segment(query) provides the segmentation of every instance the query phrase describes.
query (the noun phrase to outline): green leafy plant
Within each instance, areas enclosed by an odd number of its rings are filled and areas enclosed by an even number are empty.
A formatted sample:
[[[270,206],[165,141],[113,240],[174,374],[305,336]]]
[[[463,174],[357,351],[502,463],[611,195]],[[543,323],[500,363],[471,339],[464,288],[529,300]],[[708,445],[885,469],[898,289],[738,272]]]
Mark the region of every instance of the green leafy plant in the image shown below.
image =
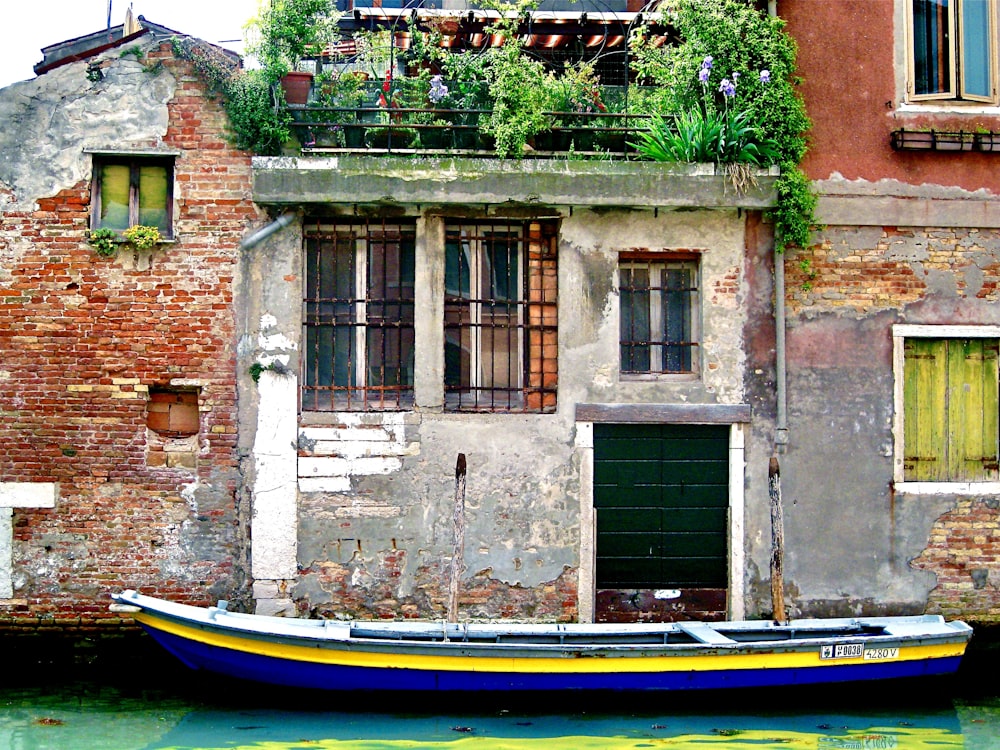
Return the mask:
[[[89,231],[88,242],[93,246],[98,255],[105,257],[113,256],[117,251],[120,240],[118,234],[113,230],[109,228],[100,228]]]
[[[262,7],[258,15],[250,21],[247,27],[251,37],[248,50],[257,57],[268,80],[274,82],[287,73],[296,69],[304,56],[312,49],[320,49],[329,41],[338,37],[337,22],[340,16],[332,0],[272,0]]]
[[[240,68],[238,62],[229,57],[218,48],[191,37],[175,37],[171,40],[175,57],[191,62],[200,79],[205,82],[210,91],[220,96],[229,121],[232,142],[238,148],[264,155],[277,155],[290,134],[289,127],[291,117],[286,110],[276,107],[270,83],[262,70],[246,71]]]
[[[162,238],[157,227],[142,225],[134,225],[123,231],[123,237],[137,250],[143,251],[151,249],[161,242]]]
[[[293,371],[286,365],[278,360],[274,360],[266,365],[258,361],[251,364],[248,370],[251,377],[255,383],[258,383],[262,373],[266,371],[272,372],[282,377],[291,375]]]
[[[771,214],[776,226],[776,243],[779,250],[788,245],[808,246],[816,202],[808,181],[798,166],[806,152],[809,121],[801,98],[796,89],[796,44],[784,30],[784,22],[759,11],[754,5],[736,0],[676,0],[665,7],[660,22],[669,24],[683,41],[677,45],[656,45],[652,36],[642,30],[629,41],[633,69],[641,81],[656,88],[647,101],[664,113],[691,112],[702,108],[706,91],[701,77],[705,59],[710,57],[714,68],[730,76],[735,71],[768,71],[767,80],[749,75],[738,80],[742,106],[729,109],[733,115],[745,113],[741,120],[727,124],[727,153],[720,161],[739,161],[733,154],[742,154],[748,163],[778,163],[782,174],[777,183],[777,203]],[[713,87],[711,103],[717,112],[725,110],[725,92]],[[756,135],[754,140],[741,139],[741,129],[752,125]],[[746,145],[755,144],[758,151],[764,143],[775,152],[754,154]]]
[[[777,196],[776,207],[770,212],[774,223],[776,248],[780,251],[792,245],[804,248],[809,246],[812,228],[815,223],[814,219],[817,197],[812,190],[809,180],[797,165],[784,165],[776,184]]]

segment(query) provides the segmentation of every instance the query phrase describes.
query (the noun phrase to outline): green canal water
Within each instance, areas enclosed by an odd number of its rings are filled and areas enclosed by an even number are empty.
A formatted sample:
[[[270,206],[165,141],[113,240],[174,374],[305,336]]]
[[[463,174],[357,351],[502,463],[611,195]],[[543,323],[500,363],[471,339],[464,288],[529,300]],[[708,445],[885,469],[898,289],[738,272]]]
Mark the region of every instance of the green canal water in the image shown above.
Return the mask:
[[[995,658],[969,660],[956,680],[886,686],[688,696],[666,695],[605,696],[583,700],[571,695],[548,695],[519,700],[506,696],[432,696],[415,705],[412,697],[339,692],[327,695],[300,694],[225,681],[185,670],[153,653],[102,656],[99,670],[68,667],[57,659],[23,658],[29,645],[0,639],[0,649],[7,655],[0,670],[0,750],[523,750],[619,750],[697,748],[704,750],[946,750],[953,748],[1000,750],[1000,675]]]

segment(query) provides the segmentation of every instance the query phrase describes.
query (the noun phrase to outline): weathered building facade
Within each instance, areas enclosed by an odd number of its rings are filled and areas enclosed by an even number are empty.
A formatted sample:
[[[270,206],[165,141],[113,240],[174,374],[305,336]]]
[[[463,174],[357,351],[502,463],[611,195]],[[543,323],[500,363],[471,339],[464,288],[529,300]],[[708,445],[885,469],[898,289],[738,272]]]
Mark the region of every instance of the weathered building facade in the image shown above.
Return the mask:
[[[250,198],[250,157],[227,145],[224,114],[186,63],[174,59],[167,30],[141,32],[122,41],[120,26],[114,45],[98,34],[97,51],[0,91],[0,154],[0,444],[0,620],[15,627],[74,627],[108,620],[107,593],[121,586],[151,587],[184,599],[206,601],[239,589],[245,578],[238,510],[239,474],[234,364],[236,355],[234,286],[239,240],[260,214]],[[117,212],[143,211],[144,223],[158,223],[165,241],[153,250],[134,250],[125,245],[110,257],[100,256],[87,241],[88,231]],[[94,208],[102,194],[106,211]]]
[[[322,617],[441,618],[457,603],[458,617],[571,620],[766,616],[771,614],[769,458],[780,458],[785,519],[785,596],[790,615],[940,612],[984,620],[996,614],[997,251],[992,153],[893,150],[894,130],[997,130],[997,102],[969,100],[975,91],[913,94],[915,3],[903,0],[815,3],[781,0],[777,7],[796,39],[815,136],[805,168],[821,195],[815,246],[776,257],[766,212],[775,202],[773,173],[741,193],[712,168],[611,160],[418,158],[376,155],[254,157],[228,146],[223,111],[160,35],[139,35],[140,55],[121,56],[122,43],[0,92],[0,111],[21,132],[0,134],[0,440],[0,622],[7,626],[119,624],[106,610],[109,592],[128,587],[193,602],[232,598],[253,612]],[[142,193],[143,168],[152,184],[168,168],[166,243],[156,250],[99,257],[86,238],[119,176]],[[828,36],[851,17],[837,46]],[[831,85],[834,69],[855,79]]]
[[[1000,128],[996,59],[997,7],[995,3],[929,3],[898,0],[817,3],[783,0],[779,8],[799,46],[804,96],[814,124],[811,149],[804,166],[820,195],[815,246],[787,257],[789,436],[785,480],[789,596],[814,611],[850,611],[862,607],[923,610],[994,620],[998,610],[997,346],[999,247],[997,243],[998,175],[990,142]]]

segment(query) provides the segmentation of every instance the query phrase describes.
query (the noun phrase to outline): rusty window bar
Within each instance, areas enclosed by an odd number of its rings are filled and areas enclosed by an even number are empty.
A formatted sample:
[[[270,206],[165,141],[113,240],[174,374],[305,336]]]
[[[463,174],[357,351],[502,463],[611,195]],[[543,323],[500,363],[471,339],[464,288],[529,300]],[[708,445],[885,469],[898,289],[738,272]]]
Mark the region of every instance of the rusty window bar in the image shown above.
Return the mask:
[[[554,309],[555,301],[529,299],[534,264],[529,262],[527,222],[494,222],[449,225],[446,229],[445,358],[445,400],[447,410],[498,412],[541,411],[542,398],[531,398],[545,389],[542,373],[541,345],[533,358],[527,342],[529,332],[555,327],[531,309],[548,304]],[[554,409],[554,387],[551,401]]]
[[[414,272],[415,224],[382,221],[325,223],[317,220],[306,228],[303,370],[301,394],[302,410],[397,410],[413,407],[414,306],[413,286]]]
[[[695,372],[697,360],[694,353],[699,345],[694,324],[698,291],[695,262],[672,262],[629,261],[622,263],[620,274],[620,347],[621,371],[625,374],[679,374]]]

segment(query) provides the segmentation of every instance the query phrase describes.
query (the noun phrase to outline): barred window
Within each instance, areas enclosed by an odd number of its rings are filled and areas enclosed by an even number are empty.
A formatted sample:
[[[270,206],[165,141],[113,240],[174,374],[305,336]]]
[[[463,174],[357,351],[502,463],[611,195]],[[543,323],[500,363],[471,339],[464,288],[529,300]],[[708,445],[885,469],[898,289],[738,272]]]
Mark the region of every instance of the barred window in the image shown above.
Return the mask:
[[[695,260],[671,260],[623,254],[620,258],[620,367],[623,374],[659,374],[692,373],[698,370],[696,313],[698,301],[697,264]]]
[[[305,291],[304,308],[302,404],[303,410],[389,410],[413,407],[415,222],[339,222],[333,223],[307,222],[305,233]]]
[[[557,381],[556,226],[554,222],[505,221],[484,223],[454,224],[446,226],[446,285],[444,315],[445,341],[445,397],[448,410],[551,412],[555,410]]]

